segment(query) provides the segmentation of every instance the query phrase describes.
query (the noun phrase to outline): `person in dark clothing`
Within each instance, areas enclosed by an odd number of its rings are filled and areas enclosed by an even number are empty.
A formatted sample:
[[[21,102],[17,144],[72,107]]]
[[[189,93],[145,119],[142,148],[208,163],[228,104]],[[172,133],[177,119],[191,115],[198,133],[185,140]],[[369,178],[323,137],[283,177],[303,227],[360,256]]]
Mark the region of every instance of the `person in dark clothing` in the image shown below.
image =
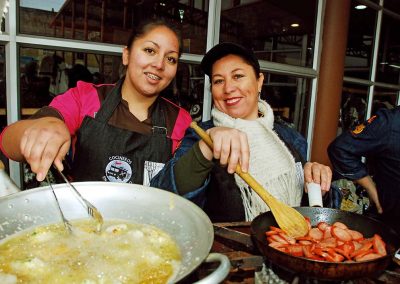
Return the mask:
[[[44,180],[49,169],[53,163],[61,171],[65,166],[61,163],[72,145],[73,157],[71,173],[74,181],[93,181],[97,180],[142,184],[148,185],[150,179],[172,155],[191,121],[189,113],[159,95],[169,85],[175,76],[181,51],[179,37],[172,27],[161,21],[145,23],[133,33],[122,53],[123,63],[126,67],[126,75],[115,84],[99,85],[79,81],[76,87],[54,98],[49,106],[41,109],[33,118],[19,121],[7,127],[0,136],[0,148],[10,159],[28,162],[38,181]]]
[[[272,108],[264,101],[259,98],[264,78],[257,59],[252,51],[233,43],[221,43],[210,50],[203,58],[201,66],[210,79],[214,106],[212,110],[212,120],[199,125],[210,134],[214,146],[212,150],[189,128],[174,157],[152,181],[151,186],[163,188],[171,188],[178,193],[190,194],[197,203],[202,206],[213,222],[221,222],[251,220],[261,213],[270,210],[260,197],[238,176],[233,174],[237,165],[254,176],[258,182],[279,200],[291,206],[299,206],[302,198],[304,181],[320,183],[323,191],[328,191],[330,187],[331,173],[329,167],[316,163],[305,162],[306,154],[306,140],[298,133],[282,124],[275,123]]]
[[[382,220],[400,233],[400,127],[400,105],[392,109],[379,109],[376,114],[363,123],[356,126],[337,137],[328,147],[328,153],[333,167],[334,175],[340,178],[348,179],[356,182],[366,189],[371,200],[375,205],[378,216]],[[367,161],[373,161],[373,163],[366,164],[362,162],[362,157],[366,157]],[[371,169],[373,176],[369,175]],[[369,171],[368,166],[372,167]]]
[[[84,65],[80,64],[75,64],[71,69],[67,69],[68,84],[68,88],[71,88],[76,87],[78,81],[91,82],[95,81],[94,80],[93,75]]]
[[[21,102],[22,107],[32,108],[37,107],[41,107],[49,104],[52,98],[49,91],[50,83],[50,79],[46,77],[38,77],[38,65],[36,61],[32,61],[25,65],[25,70],[24,74],[20,77]]]

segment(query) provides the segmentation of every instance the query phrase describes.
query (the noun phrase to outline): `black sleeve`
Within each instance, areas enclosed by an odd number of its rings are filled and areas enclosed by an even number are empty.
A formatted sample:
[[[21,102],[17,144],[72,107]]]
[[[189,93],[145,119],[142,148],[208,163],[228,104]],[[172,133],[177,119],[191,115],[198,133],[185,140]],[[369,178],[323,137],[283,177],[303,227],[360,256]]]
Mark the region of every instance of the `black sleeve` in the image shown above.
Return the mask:
[[[29,117],[29,119],[36,119],[46,117],[54,117],[63,120],[63,118],[59,111],[54,108],[49,106],[45,106],[45,107],[40,108],[36,113]]]
[[[174,170],[176,181],[177,188],[180,194],[184,194],[198,188],[202,186],[207,178],[213,166],[213,162],[206,159],[203,155],[199,147],[199,143],[197,141],[193,146],[187,153],[178,160],[175,166]]]

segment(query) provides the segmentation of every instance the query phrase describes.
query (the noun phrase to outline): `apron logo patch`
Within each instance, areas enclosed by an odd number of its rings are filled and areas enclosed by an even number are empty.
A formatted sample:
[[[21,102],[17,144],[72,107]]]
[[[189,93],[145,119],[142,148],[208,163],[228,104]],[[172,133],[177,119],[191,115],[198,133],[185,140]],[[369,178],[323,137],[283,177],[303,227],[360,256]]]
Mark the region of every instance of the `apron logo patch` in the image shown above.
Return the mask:
[[[131,165],[130,167],[131,162],[130,160],[124,157],[118,156],[113,156],[108,159],[112,160],[107,164],[105,171],[106,176],[109,181],[114,182],[118,182],[125,183],[129,181],[132,176],[132,170]]]

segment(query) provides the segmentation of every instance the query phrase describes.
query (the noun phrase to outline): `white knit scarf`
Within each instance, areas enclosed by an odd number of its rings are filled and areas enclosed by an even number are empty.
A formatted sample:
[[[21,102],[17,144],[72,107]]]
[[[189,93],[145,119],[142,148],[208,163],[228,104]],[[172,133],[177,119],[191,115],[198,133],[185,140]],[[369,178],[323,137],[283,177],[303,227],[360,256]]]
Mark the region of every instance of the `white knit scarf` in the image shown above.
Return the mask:
[[[221,126],[234,128],[246,133],[248,138],[250,150],[250,160],[249,173],[273,196],[289,206],[299,206],[302,195],[302,189],[297,181],[296,174],[295,160],[284,143],[276,134],[273,129],[274,116],[271,107],[264,101],[260,100],[258,104],[259,111],[264,115],[254,120],[245,120],[238,118],[233,118],[214,107],[211,114],[215,126]],[[244,208],[246,221],[251,221],[261,213],[270,210],[263,200],[235,173],[235,180],[240,190]]]

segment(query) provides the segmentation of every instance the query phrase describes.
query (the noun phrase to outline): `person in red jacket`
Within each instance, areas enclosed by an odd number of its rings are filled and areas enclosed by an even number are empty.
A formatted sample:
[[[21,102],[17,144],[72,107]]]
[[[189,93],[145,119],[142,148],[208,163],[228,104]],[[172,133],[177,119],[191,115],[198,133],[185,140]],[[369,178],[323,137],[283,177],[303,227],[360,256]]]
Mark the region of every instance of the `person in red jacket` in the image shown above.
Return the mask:
[[[144,23],[131,36],[123,50],[122,60],[126,70],[125,76],[115,84],[97,85],[80,81],[77,86],[54,98],[50,105],[41,109],[32,118],[11,124],[0,135],[0,146],[5,155],[16,161],[25,161],[30,164],[32,171],[37,174],[37,180],[42,182],[53,163],[60,171],[64,168],[62,162],[72,145],[72,177],[74,181],[93,181],[98,180],[142,184],[148,184],[153,175],[169,160],[191,121],[189,113],[159,95],[171,82],[176,75],[178,62],[181,52],[179,36],[177,32],[164,21]]]

